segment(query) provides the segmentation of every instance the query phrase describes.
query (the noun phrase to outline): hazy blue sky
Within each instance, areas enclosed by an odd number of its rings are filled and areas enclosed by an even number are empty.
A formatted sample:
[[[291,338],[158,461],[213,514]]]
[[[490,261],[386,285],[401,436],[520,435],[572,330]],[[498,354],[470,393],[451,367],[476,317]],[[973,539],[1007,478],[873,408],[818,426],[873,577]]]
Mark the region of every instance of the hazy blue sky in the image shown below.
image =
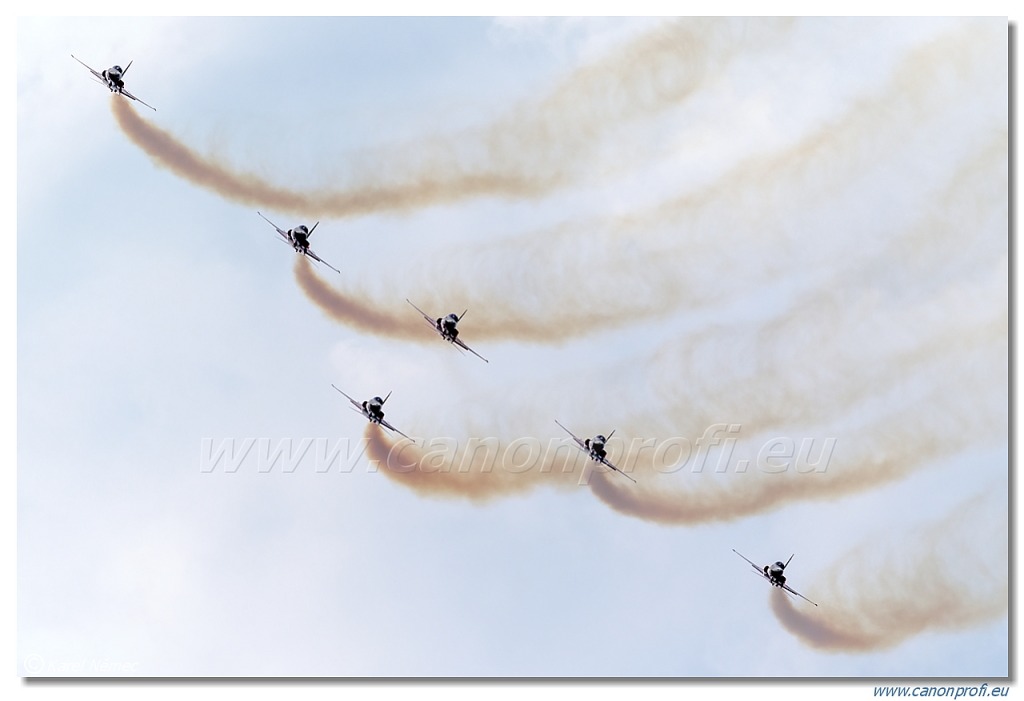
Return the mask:
[[[670,25],[654,20],[19,18],[18,25],[18,673],[95,674],[100,664],[138,675],[834,677],[1007,675],[1006,583],[1007,40],[1005,19],[711,20]],[[250,438],[359,444],[366,424],[329,385],[361,398],[394,390],[387,418],[418,438],[561,439],[556,417],[579,434],[696,441],[710,424],[737,425],[740,441],[725,473],[636,469],[639,487],[595,473],[589,486],[524,479],[486,501],[426,494],[360,461],[318,474],[311,452],[293,471],[260,470],[254,454],[235,471],[202,469],[205,444]],[[119,129],[108,94],[69,53],[100,69],[134,60],[125,84],[158,111],[137,107],[138,116],[214,162],[294,190],[345,190],[483,171],[540,181],[537,192],[452,193],[429,204],[348,217],[241,202],[187,180],[156,163]],[[255,211],[286,227],[320,220],[312,246],[343,273],[318,268],[321,279],[424,332],[411,340],[351,328],[324,314],[296,284],[295,258]],[[836,620],[867,621],[862,649],[822,650],[785,628],[773,610],[771,592],[730,549],[762,562],[794,556],[789,582]],[[836,441],[827,473],[734,475],[735,463],[776,439]],[[462,335],[490,364],[447,349],[403,302],[406,296],[437,315],[469,307]],[[929,625],[876,645],[876,629],[919,607]],[[567,332],[549,342],[515,334],[524,319]],[[637,49],[667,38],[670,59]]]

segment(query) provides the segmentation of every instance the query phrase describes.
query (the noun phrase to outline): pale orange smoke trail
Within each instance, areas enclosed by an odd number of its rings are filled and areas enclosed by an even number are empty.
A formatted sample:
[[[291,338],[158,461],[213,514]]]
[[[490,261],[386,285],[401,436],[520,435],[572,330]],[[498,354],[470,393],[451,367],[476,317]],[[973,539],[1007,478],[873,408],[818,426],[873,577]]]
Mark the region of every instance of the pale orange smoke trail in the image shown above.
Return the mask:
[[[645,359],[646,376],[666,418],[657,426],[659,434],[699,435],[706,426],[721,422],[742,424],[745,431],[763,431],[770,428],[819,423],[836,418],[873,396],[881,396],[911,376],[942,378],[953,358],[968,358],[983,348],[997,348],[1007,340],[1007,270],[1005,257],[989,274],[958,281],[923,298],[894,305],[892,300],[876,293],[852,294],[857,285],[829,287],[799,300],[794,307],[760,325],[713,326],[666,342]],[[623,430],[637,432],[653,429],[650,416],[622,425]]]
[[[212,190],[224,197],[245,204],[264,207],[305,216],[352,216],[374,212],[406,209],[438,202],[495,193],[523,197],[539,194],[538,184],[532,180],[498,174],[468,174],[443,183],[424,178],[398,184],[357,186],[342,192],[326,190],[300,191],[278,186],[251,174],[240,173],[192,150],[167,132],[142,119],[125,100],[111,100],[113,112],[122,131],[158,164],[199,186]]]
[[[794,228],[792,211],[806,201],[836,196],[857,180],[871,176],[878,163],[891,161],[934,112],[940,112],[964,96],[954,88],[968,85],[971,74],[956,65],[984,66],[992,50],[973,27],[941,37],[910,54],[880,92],[854,104],[847,112],[786,149],[744,161],[709,186],[624,217],[579,221],[505,240],[449,250],[394,273],[418,304],[441,315],[445,300],[460,300],[487,313],[472,320],[474,338],[560,344],[571,338],[685,310],[718,305],[787,274],[797,261],[802,270],[852,270],[864,277],[877,273],[879,257],[889,260],[886,270],[936,270],[938,265],[953,265],[964,256],[948,254],[963,245],[963,230],[977,221],[978,212],[1005,210],[1007,134],[1003,130],[964,155],[936,186],[914,203],[920,219],[900,230],[880,229],[842,237],[815,230],[810,223]],[[402,310],[390,299],[345,284],[338,288],[322,285],[314,300],[331,319],[384,335],[401,328]],[[922,82],[921,72],[945,79]],[[361,320],[373,317],[381,322],[369,328]],[[862,245],[867,233],[871,245]]]
[[[797,587],[820,604],[815,608],[792,602],[780,589],[772,592],[771,608],[781,623],[807,645],[828,652],[863,652],[891,648],[908,638],[929,631],[954,631],[1005,616],[1008,604],[1008,525],[1006,503],[993,498],[977,497],[960,506],[946,519],[908,533],[888,533],[845,554],[819,581]]]
[[[398,308],[405,314],[391,313],[362,304],[356,297],[350,297],[339,293],[319,277],[304,255],[296,260],[294,271],[297,282],[307,297],[332,319],[342,320],[353,328],[375,334],[408,340],[423,341],[431,340],[432,336],[420,321],[421,317],[410,307],[399,300],[407,309]]]
[[[466,440],[462,446],[446,447],[418,446],[402,439],[396,440],[375,424],[369,424],[365,431],[368,459],[381,465],[386,476],[423,496],[463,498],[479,502],[526,492],[540,486],[567,488],[587,483],[591,467],[584,464],[585,456],[570,445],[565,445],[547,454],[542,451],[517,457],[514,451],[509,452],[509,444],[495,438]]]
[[[423,324],[421,316],[397,294],[389,307],[367,301],[367,296],[355,291],[336,288],[320,277],[304,257],[296,262],[294,269],[296,281],[305,294],[328,318],[355,329],[385,337],[423,342],[436,342],[438,338]],[[577,314],[569,324],[559,315],[555,324],[552,315],[531,317],[518,314],[512,309],[498,309],[478,299],[474,299],[474,306],[486,308],[487,313],[476,317],[459,328],[466,332],[463,338],[470,343],[476,340],[515,340],[536,343],[562,343],[573,337],[588,333],[611,321],[596,315]],[[423,303],[428,313],[433,312],[439,317],[458,310],[442,307],[438,302]]]
[[[539,100],[527,100],[490,125],[445,137],[433,136],[365,158],[368,171],[353,176],[351,184],[299,192],[233,169],[195,151],[138,116],[124,100],[115,100],[113,110],[121,129],[158,164],[196,184],[235,201],[305,216],[345,217],[409,209],[488,195],[519,198],[535,197],[570,182],[585,171],[586,156],[611,128],[682,101],[713,71],[742,48],[749,51],[774,40],[790,27],[790,20],[691,20],[671,22],[625,44],[606,58],[576,70]]]
[[[303,211],[309,208],[311,201],[309,196],[300,192],[280,189],[254,176],[235,173],[228,168],[205,158],[182,143],[169,133],[156,127],[140,117],[125,99],[112,99],[111,104],[113,113],[122,131],[138,146],[148,153],[156,163],[202,187],[212,189],[225,197],[249,204],[261,204],[286,211]]]
[[[873,418],[859,426],[848,421],[832,426],[821,424],[803,428],[787,427],[796,436],[814,435],[821,451],[827,438],[835,438],[834,450],[820,472],[798,470],[794,459],[787,469],[778,471],[758,465],[737,474],[710,474],[712,467],[694,475],[695,464],[666,480],[645,472],[641,456],[626,456],[620,464],[639,464],[638,485],[626,487],[607,480],[593,480],[590,488],[599,499],[618,512],[664,524],[686,525],[714,521],[727,521],[778,509],[795,501],[835,499],[899,479],[968,448],[1006,440],[1005,396],[991,390],[1007,383],[1007,349],[989,339],[980,339],[976,347],[949,355],[940,369],[922,378],[928,385],[924,391],[914,389],[913,375],[891,389],[888,402],[896,407],[873,412]],[[880,404],[884,395],[870,398],[868,404]]]
[[[978,390],[1005,380],[1006,349],[983,337],[976,343],[945,356],[940,364],[926,368],[923,377],[909,375],[906,388],[897,383],[893,391],[902,398],[888,400],[896,406],[859,425],[815,426],[818,453],[810,457],[819,461],[828,438],[835,438],[834,450],[825,457],[820,471],[814,466],[802,472],[795,463],[780,472],[756,463],[742,473],[733,465],[726,474],[712,474],[713,466],[696,474],[694,465],[666,478],[658,473],[671,465],[655,465],[655,450],[640,448],[631,454],[611,456],[614,462],[637,478],[637,485],[588,462],[585,455],[567,443],[554,456],[541,452],[521,470],[507,454],[514,441],[493,439],[493,451],[481,454],[461,448],[428,450],[394,441],[375,427],[368,428],[369,456],[389,468],[388,476],[422,495],[455,497],[479,500],[520,493],[541,486],[589,485],[593,493],[616,512],[667,525],[686,525],[733,520],[778,509],[796,501],[837,499],[897,480],[971,446],[1005,439],[1004,401],[992,392]],[[543,448],[552,437],[530,438]],[[912,388],[923,380],[929,385],[922,390]],[[585,476],[578,468],[581,463],[591,470]],[[742,406],[742,395],[734,400]]]

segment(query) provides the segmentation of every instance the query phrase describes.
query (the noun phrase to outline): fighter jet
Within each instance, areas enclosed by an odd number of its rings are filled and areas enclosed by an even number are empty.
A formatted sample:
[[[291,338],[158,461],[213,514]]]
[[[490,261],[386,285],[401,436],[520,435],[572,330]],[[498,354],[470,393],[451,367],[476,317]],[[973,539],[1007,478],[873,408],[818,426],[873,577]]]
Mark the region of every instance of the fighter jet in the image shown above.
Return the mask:
[[[578,445],[579,448],[588,454],[591,459],[600,463],[621,474],[636,483],[636,480],[611,463],[607,458],[607,452],[605,448],[607,441],[614,434],[614,430],[606,437],[602,435],[598,435],[593,438],[581,439],[574,434],[556,420],[555,422],[568,433]]]
[[[382,409],[384,404],[390,396],[391,392],[383,398],[376,396],[369,400],[358,402],[338,388],[332,384],[332,387],[345,396],[353,406],[355,411],[359,412],[371,422],[382,426],[411,440],[411,438],[384,420],[384,413]]]
[[[788,564],[792,559],[793,555],[784,563],[777,561],[773,564],[760,567],[734,549],[734,552],[749,563],[759,575],[766,579],[772,586],[779,587],[793,595],[797,596],[814,605],[819,606],[817,604],[793,589],[786,582],[786,577],[783,573]]]
[[[132,63],[131,60],[123,70],[120,66],[116,65],[99,72],[95,70],[83,62],[72,55],[74,59],[89,70],[97,80],[106,86],[112,92],[122,95],[140,103],[156,111],[156,109],[135,96],[125,89],[123,77]]]
[[[460,316],[452,313],[442,318],[433,319],[408,299],[406,301],[417,310],[428,324],[445,340],[462,349],[470,352],[485,362],[490,362],[484,358],[458,338],[459,333],[457,325],[469,310],[465,310]]]
[[[338,270],[322,259],[314,252],[310,249],[308,240],[319,223],[318,221],[310,230],[304,225],[300,225],[292,229],[285,231],[272,222],[259,212],[258,213],[261,217],[275,228],[278,234],[282,237],[282,241],[292,246],[294,251],[301,253],[325,265],[340,274],[340,270]]]

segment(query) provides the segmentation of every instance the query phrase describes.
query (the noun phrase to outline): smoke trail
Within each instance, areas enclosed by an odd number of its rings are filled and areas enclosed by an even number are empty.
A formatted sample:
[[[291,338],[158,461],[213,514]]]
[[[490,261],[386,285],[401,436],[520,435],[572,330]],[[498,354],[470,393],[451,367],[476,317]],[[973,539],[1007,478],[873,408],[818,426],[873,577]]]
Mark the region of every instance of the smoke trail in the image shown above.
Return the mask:
[[[193,151],[170,134],[143,120],[125,100],[111,100],[112,110],[122,131],[158,164],[199,186],[212,190],[224,197],[249,205],[259,205],[280,211],[312,216],[351,216],[373,212],[410,208],[438,202],[495,193],[524,197],[539,194],[538,184],[532,180],[498,174],[468,174],[445,183],[432,181],[425,176],[415,181],[394,185],[357,187],[341,192],[325,190],[308,192],[283,188],[251,174],[239,173]]]
[[[425,450],[401,440],[395,441],[377,425],[369,423],[364,434],[367,442],[367,458],[382,465],[386,476],[424,496],[458,497],[480,502],[524,492],[543,485],[564,488],[587,483],[591,467],[584,464],[587,457],[568,444],[546,451],[539,441],[522,442],[525,451],[495,438],[465,440],[461,447],[448,442],[428,443]]]
[[[472,337],[484,340],[509,340],[556,344],[594,332],[723,300],[724,287],[697,284],[678,274],[668,248],[638,258],[630,236],[602,244],[598,256],[618,258],[614,274],[601,277],[600,294],[593,294],[584,273],[566,274],[565,259],[577,260],[580,268],[596,269],[605,263],[593,259],[594,246],[563,252],[558,250],[564,241],[556,234],[519,243],[517,254],[501,245],[482,247],[480,255],[489,262],[459,262],[457,250],[442,256],[452,268],[477,272],[453,281],[450,272],[435,271],[434,284],[424,284],[413,294],[421,305],[442,315],[450,311],[440,298],[472,300],[475,307],[486,309],[486,314],[472,319]],[[848,269],[839,277],[835,264],[822,268],[828,273],[833,319],[839,319],[840,303],[835,297],[850,298],[850,290],[865,284],[878,274],[878,259],[890,260],[885,269],[905,276],[921,271],[936,280],[950,279],[944,268],[960,268],[1006,251],[1005,241],[993,236],[979,236],[967,251],[963,250],[963,231],[967,228],[988,230],[1006,229],[1006,134],[999,134],[952,173],[948,183],[932,198],[934,205],[925,218],[903,232],[894,232],[869,254],[843,256],[837,264]],[[416,313],[393,299],[387,309],[360,289],[341,290],[320,279],[310,266],[296,266],[295,273],[298,284],[327,317],[366,332],[402,339],[422,340],[426,337],[410,324]],[[728,268],[737,255],[724,249],[700,256],[698,251],[687,251],[709,278]],[[793,257],[786,248],[760,260],[769,275]],[[550,259],[561,261],[562,273],[557,275],[535,262]],[[518,287],[537,291],[530,295],[506,293],[514,278]],[[749,284],[758,282],[758,274],[740,276]],[[436,280],[449,280],[446,291],[439,291]],[[984,223],[984,216],[995,216],[996,222]],[[633,219],[621,229],[637,225]],[[707,290],[717,291],[713,301]],[[814,305],[824,305],[820,296]]]
[[[724,20],[675,21],[634,39],[604,59],[576,70],[542,99],[521,104],[490,126],[445,138],[427,136],[416,143],[360,159],[371,164],[368,171],[354,175],[352,185],[304,192],[278,186],[252,174],[240,173],[185,146],[170,134],[142,120],[124,100],[113,100],[113,112],[122,130],[157,163],[187,180],[237,202],[305,216],[344,217],[387,211],[400,211],[487,195],[520,198],[536,197],[572,180],[585,170],[585,158],[609,129],[684,100],[711,70],[743,48],[749,50],[775,38],[792,24],[788,19],[751,22]]]
[[[226,167],[204,158],[177,140],[174,136],[142,119],[125,99],[111,99],[111,108],[121,130],[138,146],[148,153],[156,163],[202,187],[209,188],[230,199],[249,204],[262,204],[284,211],[308,211],[317,196],[278,188],[255,176],[235,173]]]
[[[430,338],[421,324],[416,323],[417,315],[406,313],[404,318],[359,303],[358,299],[340,294],[319,277],[305,256],[301,256],[296,261],[294,268],[295,277],[306,296],[330,317],[336,319],[344,319],[347,324],[359,330],[400,339],[423,341]],[[416,313],[410,306],[408,312]]]
[[[1008,519],[1005,505],[980,496],[958,507],[950,517],[905,535],[889,533],[844,555],[820,581],[799,590],[813,593],[819,608],[796,605],[779,589],[772,593],[771,608],[783,626],[809,646],[829,652],[859,652],[891,648],[910,637],[929,631],[951,631],[983,623],[1006,614],[1008,601],[1007,556]]]
[[[889,177],[902,149],[920,135],[935,113],[959,109],[964,95],[950,86],[968,88],[972,74],[961,65],[982,67],[992,47],[972,28],[930,43],[907,58],[881,93],[858,103],[841,118],[780,153],[749,159],[700,192],[688,193],[646,211],[611,220],[581,221],[509,240],[449,251],[396,274],[414,290],[406,293],[427,309],[441,310],[448,299],[470,300],[488,314],[473,321],[474,338],[556,343],[594,331],[715,304],[786,275],[798,263],[802,271],[823,270],[833,277],[837,266],[875,268],[881,256],[895,256],[897,271],[912,265],[922,268],[952,247],[962,248],[963,220],[977,221],[978,211],[1005,212],[1007,138],[1005,128],[978,145],[976,130],[960,135],[954,119],[940,131],[941,138],[966,145],[954,170],[934,169],[921,178],[914,154],[898,164],[916,178],[909,194],[900,194],[899,216],[836,223],[820,203],[855,212],[841,186],[853,193],[884,162]],[[362,290],[323,289],[315,300],[329,317],[383,335],[402,327],[398,306],[371,298]],[[978,256],[997,238],[983,237],[972,254]],[[946,255],[945,265],[962,265],[966,257]],[[358,317],[372,317],[385,322],[369,328]],[[936,80],[921,80],[922,70]],[[894,196],[880,192],[882,203]]]
[[[720,422],[737,423],[755,431],[822,421],[886,391],[913,376],[941,378],[952,358],[962,358],[981,347],[994,348],[1007,340],[1007,271],[1005,257],[989,275],[953,284],[922,299],[898,305],[877,291],[855,294],[856,286],[837,285],[800,299],[789,311],[760,325],[714,326],[666,343],[643,363],[653,395],[661,400],[665,417],[658,432],[672,431],[682,435],[699,434],[704,427]],[[623,430],[652,430],[652,419],[644,416],[642,424],[624,424]]]
[[[694,464],[684,476],[691,486],[682,488],[664,484],[666,480],[646,475],[635,488],[623,488],[604,479],[590,483],[595,495],[615,511],[659,523],[680,525],[729,520],[774,510],[794,501],[833,499],[863,491],[899,479],[936,461],[975,445],[1006,439],[1005,395],[990,389],[1006,385],[1006,347],[984,342],[970,352],[949,357],[939,372],[927,374],[924,392],[912,382],[898,383],[887,396],[873,397],[865,408],[873,418],[858,425],[818,426],[812,430],[825,462],[819,467],[801,468],[793,455],[780,471],[759,452],[749,461],[758,467],[757,472],[736,470],[737,474],[707,474],[703,464]],[[830,437],[835,439],[833,454],[825,456],[823,447]],[[638,461],[638,456],[628,456],[625,464]],[[654,465],[655,471],[665,471],[666,465]],[[877,407],[899,407],[878,412]]]
[[[905,406],[854,428],[833,428],[828,435],[838,437],[836,454],[827,456],[819,441],[817,460],[825,460],[821,469],[804,470],[794,463],[781,473],[758,463],[758,472],[735,471],[728,474],[686,474],[687,489],[669,487],[656,473],[672,466],[656,463],[651,451],[611,458],[629,472],[638,467],[638,484],[629,483],[600,467],[582,475],[577,468],[587,457],[570,445],[562,445],[558,451],[545,450],[543,438],[508,440],[488,439],[468,448],[441,443],[426,452],[418,447],[393,441],[374,425],[367,428],[368,456],[386,466],[389,477],[423,495],[466,498],[477,501],[523,492],[541,486],[589,485],[594,494],[617,512],[664,524],[685,525],[732,520],[772,510],[794,501],[838,498],[901,478],[943,456],[950,455],[969,446],[1005,437],[1005,421],[999,421],[1000,399],[988,391],[970,397],[980,387],[992,386],[991,377],[1005,367],[1005,351],[984,338],[977,349],[947,357],[939,371],[927,375],[942,378],[922,394],[909,386],[896,386],[902,400],[886,398],[886,403],[902,402]],[[517,443],[528,450],[515,453]]]

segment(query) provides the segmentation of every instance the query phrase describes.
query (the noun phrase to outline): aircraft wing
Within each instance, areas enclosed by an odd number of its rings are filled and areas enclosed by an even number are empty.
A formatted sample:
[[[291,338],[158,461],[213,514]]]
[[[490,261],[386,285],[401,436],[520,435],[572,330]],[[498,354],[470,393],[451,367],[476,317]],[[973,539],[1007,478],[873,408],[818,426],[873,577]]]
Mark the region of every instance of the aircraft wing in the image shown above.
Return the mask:
[[[734,549],[733,548],[733,552],[749,563],[755,570],[758,574],[767,579],[764,573],[763,569]]]
[[[614,465],[609,461],[605,458],[600,458],[599,462],[600,462],[611,469],[626,477],[635,483],[636,483],[636,480],[626,473]]]
[[[585,452],[589,452],[586,447],[584,441],[579,438],[563,425],[555,419],[556,423],[572,437],[574,441],[578,444],[579,448]]]
[[[71,57],[89,70],[94,76],[105,84],[106,82],[101,73],[96,71],[73,55]]]
[[[430,326],[434,331],[437,331],[436,322],[421,309],[414,304],[407,298],[406,300],[410,305],[420,313],[423,318]]]
[[[817,607],[818,605],[792,588],[787,584],[782,584],[782,588],[791,594],[795,595],[803,599],[808,602]]]
[[[269,223],[286,242],[290,243],[288,237],[287,232],[283,230],[276,225],[258,211],[259,216]]]
[[[383,419],[379,420],[379,424],[388,429],[414,442],[415,444],[415,441]]]
[[[307,248],[305,252],[308,256],[332,269],[336,272],[340,274],[340,270],[334,267],[322,259],[315,253],[310,249]]]
[[[156,108],[143,101],[132,94],[126,89],[123,88],[119,90],[121,94],[146,106],[156,112]]]
[[[473,354],[485,362],[489,362],[487,359],[480,355],[472,349],[462,341],[456,337],[453,342],[458,346]]]
[[[350,402],[360,413],[365,415],[365,412],[361,404],[332,384],[331,386],[348,399]]]

